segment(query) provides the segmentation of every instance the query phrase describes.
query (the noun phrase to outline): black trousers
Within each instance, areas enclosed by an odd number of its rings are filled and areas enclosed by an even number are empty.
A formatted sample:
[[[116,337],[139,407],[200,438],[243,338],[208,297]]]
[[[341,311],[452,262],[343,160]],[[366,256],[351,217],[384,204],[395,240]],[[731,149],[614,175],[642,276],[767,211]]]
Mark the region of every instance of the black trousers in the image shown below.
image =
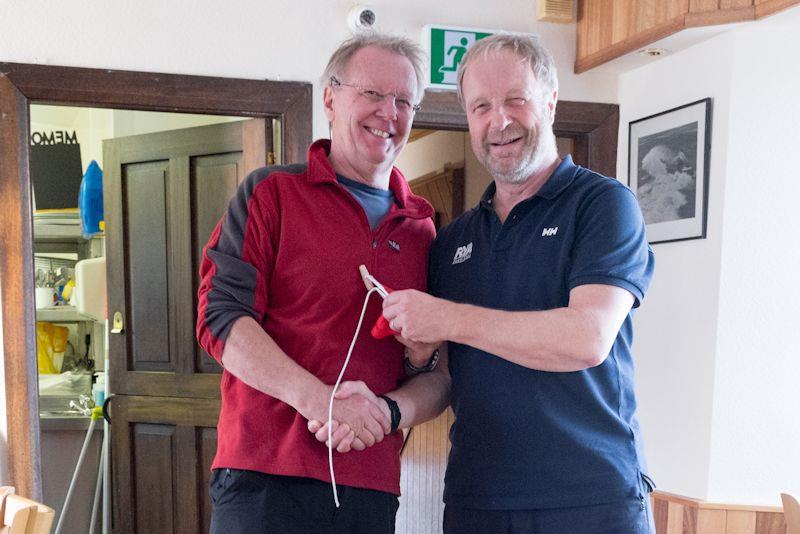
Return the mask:
[[[444,534],[648,534],[656,534],[648,497],[633,497],[619,502],[583,507],[536,510],[481,510],[461,508],[446,505],[444,513]]]
[[[338,485],[340,508],[335,507],[331,485],[315,479],[264,474],[259,472],[223,468],[213,470],[208,489],[212,504],[211,534],[360,534],[393,534],[395,529],[395,518],[399,503],[397,496],[385,492]]]

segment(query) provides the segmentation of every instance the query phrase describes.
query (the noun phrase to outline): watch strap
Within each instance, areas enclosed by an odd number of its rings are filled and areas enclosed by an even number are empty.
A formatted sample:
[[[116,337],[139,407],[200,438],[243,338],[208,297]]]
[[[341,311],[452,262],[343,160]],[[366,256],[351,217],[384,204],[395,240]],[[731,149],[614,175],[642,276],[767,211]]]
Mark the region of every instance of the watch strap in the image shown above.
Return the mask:
[[[389,408],[391,421],[390,426],[390,433],[394,433],[399,427],[400,422],[401,418],[401,413],[398,405],[396,401],[385,395],[380,395],[379,397],[385,400]]]

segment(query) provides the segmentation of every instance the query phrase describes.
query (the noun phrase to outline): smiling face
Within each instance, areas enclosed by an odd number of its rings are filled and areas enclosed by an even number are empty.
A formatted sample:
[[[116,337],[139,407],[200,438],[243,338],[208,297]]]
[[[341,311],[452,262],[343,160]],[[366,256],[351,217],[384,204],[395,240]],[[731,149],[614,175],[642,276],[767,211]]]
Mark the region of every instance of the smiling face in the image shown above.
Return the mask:
[[[388,176],[394,162],[406,143],[411,127],[414,111],[398,109],[394,96],[398,99],[408,99],[413,103],[417,102],[415,73],[411,62],[405,57],[381,48],[369,46],[357,51],[351,58],[345,70],[338,78],[342,85],[324,87],[324,104],[326,115],[331,126],[331,146],[330,159],[336,172],[353,179],[381,187],[388,187]],[[369,97],[373,93],[387,96],[381,99]]]
[[[530,64],[512,51],[504,49],[486,56],[475,58],[465,70],[462,85],[462,94],[466,111],[473,150],[478,158],[497,181],[508,183],[522,183],[535,173],[551,164],[555,153],[555,140],[552,129],[557,93],[544,94],[532,71]]]

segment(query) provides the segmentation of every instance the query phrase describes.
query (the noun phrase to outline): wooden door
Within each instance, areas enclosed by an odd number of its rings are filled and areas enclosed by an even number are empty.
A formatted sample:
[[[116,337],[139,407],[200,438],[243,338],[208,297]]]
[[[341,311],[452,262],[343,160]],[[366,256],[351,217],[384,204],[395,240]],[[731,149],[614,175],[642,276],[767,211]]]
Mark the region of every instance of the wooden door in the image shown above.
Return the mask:
[[[210,509],[205,489],[216,446],[216,426],[220,400],[220,367],[195,341],[198,271],[203,248],[236,188],[249,171],[264,164],[271,149],[271,123],[263,118],[134,136],[104,141],[104,196],[107,244],[108,318],[119,314],[125,324],[121,332],[109,335],[111,407],[114,531],[118,533],[139,532],[194,533],[208,529]]]
[[[412,180],[409,184],[410,188],[414,194],[421,196],[430,202],[434,208],[434,222],[437,230],[447,224],[464,212],[464,170],[462,166],[447,166],[441,171],[436,171]]]

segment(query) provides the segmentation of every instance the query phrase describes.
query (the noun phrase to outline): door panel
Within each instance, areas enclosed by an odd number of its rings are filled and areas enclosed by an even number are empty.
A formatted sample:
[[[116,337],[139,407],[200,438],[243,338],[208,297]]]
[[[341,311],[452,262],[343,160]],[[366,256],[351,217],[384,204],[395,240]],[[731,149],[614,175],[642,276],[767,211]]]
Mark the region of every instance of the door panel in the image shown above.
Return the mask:
[[[169,178],[169,160],[125,165],[121,169],[125,203],[125,233],[128,251],[127,277],[131,306],[129,316],[130,350],[133,357],[133,366],[138,369],[153,371],[175,371],[169,360],[170,353],[167,332],[163,325],[168,325],[168,300],[163,298],[167,293],[168,286],[167,273],[167,229],[166,188]]]
[[[104,181],[107,230],[109,316],[121,311],[127,323],[124,333],[110,336],[109,347],[111,362],[110,384],[112,392],[127,394],[219,398],[219,366],[199,348],[194,338],[196,307],[197,274],[201,251],[237,186],[246,174],[245,159],[255,164],[259,159],[244,155],[243,146],[257,146],[247,133],[255,132],[262,142],[272,140],[264,133],[266,120],[242,121],[114,139],[104,142],[105,177]],[[261,153],[272,152],[263,147]]]
[[[186,533],[207,532],[210,524],[210,506],[207,491],[211,463],[216,450],[216,425],[219,409],[219,400],[115,395],[112,401],[112,457],[114,533],[150,532],[157,533]]]
[[[114,532],[122,533],[144,532],[191,533],[209,531],[211,511],[207,490],[211,464],[216,452],[216,426],[219,409],[221,367],[200,348],[195,339],[198,273],[202,250],[238,185],[253,166],[264,165],[265,155],[271,153],[269,121],[256,119],[115,139],[104,142],[104,199],[106,215],[108,297],[109,317],[119,310],[127,321],[125,330],[109,338],[111,400]]]
[[[177,485],[172,467],[173,463],[172,455],[176,448],[176,427],[171,425],[137,424],[133,423],[130,430],[131,433],[134,471],[131,478],[134,484],[137,532],[174,532],[173,520],[174,516],[172,490]]]
[[[192,293],[193,310],[197,310],[197,290],[199,283],[199,268],[202,257],[202,251],[221,216],[227,208],[228,201],[234,193],[240,181],[244,178],[243,168],[237,153],[192,158],[191,172],[192,220],[192,240],[193,244],[192,259],[193,266]],[[194,352],[191,357],[197,371],[205,373],[218,373],[222,370],[218,363],[201,348],[194,338],[194,332],[192,332]]]

